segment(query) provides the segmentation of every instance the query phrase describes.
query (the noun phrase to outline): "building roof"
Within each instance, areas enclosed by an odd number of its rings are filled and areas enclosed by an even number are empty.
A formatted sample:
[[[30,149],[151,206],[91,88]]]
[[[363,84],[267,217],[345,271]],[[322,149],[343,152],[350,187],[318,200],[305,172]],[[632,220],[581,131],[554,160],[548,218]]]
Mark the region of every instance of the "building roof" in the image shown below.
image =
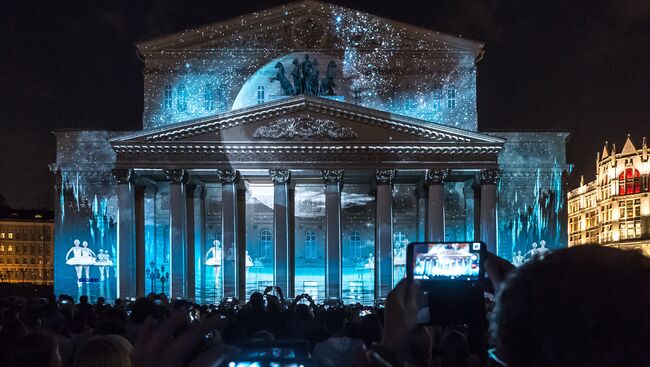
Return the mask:
[[[232,42],[232,38],[243,39],[242,48],[253,49],[273,44],[264,44],[289,24],[298,24],[306,19],[310,20],[309,24],[316,24],[319,31],[337,33],[332,24],[348,15],[367,24],[374,24],[381,28],[391,27],[393,33],[399,32],[407,39],[419,42],[420,46],[427,44],[426,49],[433,47],[437,49],[455,50],[473,53],[477,59],[483,50],[483,43],[458,37],[388,19],[375,15],[316,0],[301,0],[222,21],[164,36],[139,43],[137,46],[144,55],[182,49],[189,50],[219,48],[237,46],[240,42]],[[317,43],[307,48],[322,48],[323,44]],[[300,28],[306,32],[313,32],[311,28]],[[376,32],[365,32],[368,36]],[[403,45],[399,48],[409,49]]]
[[[54,217],[54,212],[50,210],[28,209],[30,210],[18,209],[0,209],[0,221],[8,221],[6,220],[14,221],[20,221],[51,222]]]

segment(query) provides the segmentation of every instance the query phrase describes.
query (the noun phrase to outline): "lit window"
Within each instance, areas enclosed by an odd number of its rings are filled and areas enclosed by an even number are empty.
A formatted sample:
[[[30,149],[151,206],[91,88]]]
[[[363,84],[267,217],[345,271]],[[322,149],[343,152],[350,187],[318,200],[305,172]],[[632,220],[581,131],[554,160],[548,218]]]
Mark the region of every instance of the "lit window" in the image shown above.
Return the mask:
[[[5,246],[4,245],[0,245],[0,252],[4,252],[5,248]]]
[[[164,103],[165,109],[171,109],[172,107],[172,89],[171,85],[166,85],[164,88]]]
[[[8,233],[8,239],[13,239],[13,233]]]
[[[260,85],[257,89],[257,104],[261,104],[264,103],[265,99],[265,97],[264,86]]]
[[[272,257],[273,253],[273,247],[272,249],[273,243],[272,233],[270,229],[265,229],[260,231],[259,240],[260,249],[260,253],[262,258],[268,258]]]
[[[619,175],[619,195],[623,195],[639,193],[641,192],[641,179],[639,171],[633,168],[628,168]]]
[[[0,239],[4,239],[5,237],[5,233],[3,232],[1,233],[0,234]]]
[[[454,86],[449,86],[447,89],[447,107],[450,108],[455,108],[456,104],[456,91]]]
[[[10,252],[14,251],[13,250],[13,246],[12,245],[8,245],[7,251]]]
[[[304,240],[305,246],[305,258],[310,259],[316,259],[317,257],[317,252],[316,235],[315,231],[311,230],[309,230],[305,232]]]
[[[215,106],[215,89],[213,84],[209,83],[205,85],[204,94],[204,106],[205,110],[211,111],[214,110]]]
[[[187,110],[187,90],[186,85],[182,84],[178,86],[177,91],[177,109],[179,112],[183,112]]]
[[[355,258],[360,258],[361,256],[361,234],[358,230],[353,230],[350,235],[350,257]]]
[[[442,92],[441,90],[437,90],[433,92],[433,100],[432,107],[434,112],[436,112],[442,110]]]

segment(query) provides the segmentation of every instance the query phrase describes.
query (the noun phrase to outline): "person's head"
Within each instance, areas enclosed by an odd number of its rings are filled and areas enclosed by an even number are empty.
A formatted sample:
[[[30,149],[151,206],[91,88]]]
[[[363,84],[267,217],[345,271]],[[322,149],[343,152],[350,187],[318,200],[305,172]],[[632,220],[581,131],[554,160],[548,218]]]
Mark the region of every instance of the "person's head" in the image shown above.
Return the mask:
[[[48,334],[31,334],[20,338],[13,348],[14,362],[15,366],[34,367],[57,367],[61,366],[61,359],[56,339],[52,336]]]
[[[324,325],[327,332],[332,336],[343,336],[344,330],[346,319],[344,312],[340,310],[333,310],[327,312],[325,316]]]
[[[249,304],[252,309],[257,310],[262,310],[264,307],[264,297],[262,293],[258,292],[253,292],[255,293],[252,293],[249,299]]]
[[[83,295],[81,296],[80,296],[79,300],[80,304],[88,304],[88,297],[87,295]]]
[[[359,326],[359,332],[360,336],[364,341],[367,347],[369,347],[375,342],[381,342],[382,330],[381,323],[377,314],[372,313],[361,318]]]
[[[650,366],[650,356],[647,349],[650,333],[650,259],[635,251],[622,250],[594,245],[584,245],[556,251],[541,259],[527,263],[510,274],[497,298],[497,303],[491,323],[491,332],[498,356],[511,367],[530,366]]]
[[[88,247],[88,242],[87,241],[83,241],[82,244],[82,245],[84,248]]]
[[[116,335],[105,335],[92,338],[82,344],[75,357],[74,364],[75,367],[91,366],[96,367],[132,367],[131,356],[133,349],[131,344],[123,337]]]
[[[105,303],[105,298],[103,297],[98,297],[96,302],[97,306],[103,306]]]
[[[141,297],[134,302],[132,309],[131,319],[133,323],[138,324],[142,324],[148,316],[154,317],[156,313],[156,305],[154,301],[149,298]]]

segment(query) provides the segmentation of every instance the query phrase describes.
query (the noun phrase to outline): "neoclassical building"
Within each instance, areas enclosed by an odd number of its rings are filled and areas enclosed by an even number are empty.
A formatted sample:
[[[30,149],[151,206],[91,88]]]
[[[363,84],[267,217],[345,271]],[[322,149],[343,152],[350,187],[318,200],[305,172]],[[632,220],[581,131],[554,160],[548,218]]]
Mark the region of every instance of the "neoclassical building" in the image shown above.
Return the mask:
[[[490,249],[508,258],[534,240],[546,239],[551,249],[566,246],[565,177],[571,166],[565,162],[566,132],[479,132],[476,105],[476,70],[483,53],[482,44],[321,2],[301,1],[138,44],[145,63],[143,130],[128,132],[90,131],[57,131],[57,161],[50,167],[57,178],[55,292],[132,298],[153,291],[214,303],[224,296],[244,297],[269,285],[278,285],[290,295],[308,292],[317,298],[332,297],[364,302],[385,296],[404,273],[406,243],[425,240],[484,240]]]
[[[569,225],[569,246],[592,244],[599,244],[614,247],[639,249],[650,256],[650,163],[649,152],[645,137],[643,139],[641,149],[636,149],[629,134],[620,152],[616,150],[616,145],[605,144],[602,153],[598,153],[596,160],[596,179],[586,184],[581,176],[580,187],[570,191],[568,195]]]

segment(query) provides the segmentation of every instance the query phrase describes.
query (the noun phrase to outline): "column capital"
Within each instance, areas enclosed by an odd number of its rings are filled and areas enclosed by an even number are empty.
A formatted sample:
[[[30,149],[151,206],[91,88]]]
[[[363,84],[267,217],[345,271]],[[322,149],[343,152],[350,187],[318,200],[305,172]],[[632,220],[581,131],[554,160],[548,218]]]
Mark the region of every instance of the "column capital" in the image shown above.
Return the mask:
[[[427,169],[425,173],[425,177],[424,179],[426,183],[430,185],[433,184],[443,184],[447,178],[450,172],[450,169]]]
[[[290,181],[291,177],[291,173],[290,170],[276,169],[269,169],[269,174],[274,184],[286,184]]]
[[[332,170],[328,169],[325,169],[320,171],[323,179],[326,184],[329,183],[341,183],[343,179],[344,171],[345,170],[339,169]]]
[[[480,181],[481,185],[496,185],[499,181],[500,178],[502,174],[502,170],[500,169],[484,169],[480,171]]]
[[[392,184],[397,175],[397,170],[395,169],[376,169],[375,172],[375,179],[378,184]]]
[[[121,184],[134,183],[135,179],[135,170],[131,169],[116,168],[111,170],[112,175],[114,176],[118,183],[119,184]]]
[[[173,184],[187,184],[189,180],[189,176],[186,170],[184,169],[171,169],[169,170],[164,170],[168,180]]]
[[[225,169],[226,170],[217,169],[216,172],[217,177],[218,181],[222,183],[223,184],[230,184],[235,183],[238,181],[239,177],[239,171],[237,170]]]

